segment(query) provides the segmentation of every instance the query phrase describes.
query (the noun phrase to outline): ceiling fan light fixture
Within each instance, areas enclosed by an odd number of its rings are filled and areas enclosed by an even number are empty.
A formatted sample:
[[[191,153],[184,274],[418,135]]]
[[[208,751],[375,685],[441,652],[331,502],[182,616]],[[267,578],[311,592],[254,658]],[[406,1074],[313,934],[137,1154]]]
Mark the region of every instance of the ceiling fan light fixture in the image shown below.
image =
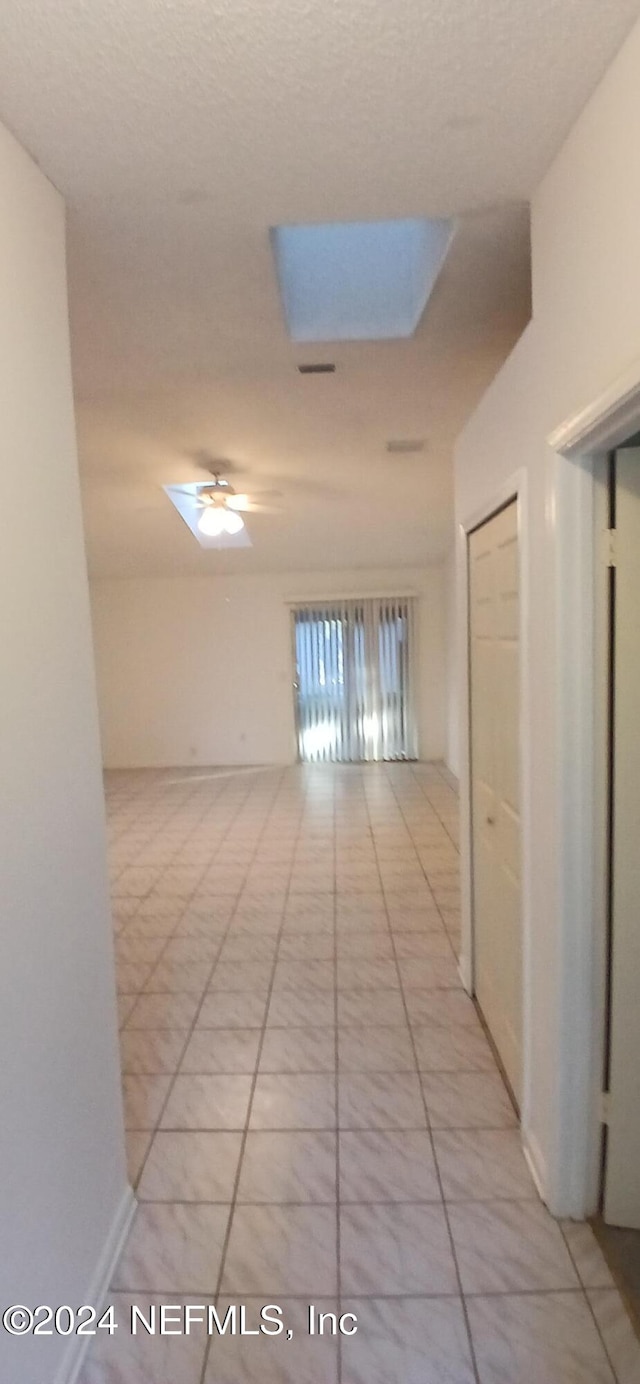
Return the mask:
[[[217,486],[204,486],[196,481],[182,485],[164,486],[165,493],[202,548],[252,547],[252,543],[242,516],[228,507],[229,494],[220,493]],[[248,497],[247,510],[252,508],[250,497]]]
[[[208,504],[203,511],[198,521],[198,529],[204,534],[210,537],[220,536],[224,533],[234,535],[240,532],[244,527],[244,521],[240,515],[227,509],[225,505]]]
[[[226,526],[225,520],[226,518],[224,509],[211,505],[207,505],[204,509],[198,520],[198,528],[201,532],[210,537],[220,536],[225,530]]]

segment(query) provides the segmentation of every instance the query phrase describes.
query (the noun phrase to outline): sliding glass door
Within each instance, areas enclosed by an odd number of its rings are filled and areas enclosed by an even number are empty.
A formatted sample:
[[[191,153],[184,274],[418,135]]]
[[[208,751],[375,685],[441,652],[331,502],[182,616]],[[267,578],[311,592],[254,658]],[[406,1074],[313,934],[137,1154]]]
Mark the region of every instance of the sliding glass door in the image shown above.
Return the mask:
[[[414,609],[412,599],[367,599],[298,606],[293,613],[295,642],[297,735],[300,759],[307,762],[322,761],[345,762],[414,759],[417,753],[415,726],[412,703],[412,676]]]

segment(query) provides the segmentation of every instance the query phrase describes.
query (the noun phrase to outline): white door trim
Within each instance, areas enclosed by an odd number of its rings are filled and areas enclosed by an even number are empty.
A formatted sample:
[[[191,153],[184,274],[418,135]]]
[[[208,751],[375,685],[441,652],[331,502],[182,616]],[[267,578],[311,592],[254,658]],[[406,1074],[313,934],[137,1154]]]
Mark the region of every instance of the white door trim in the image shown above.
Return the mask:
[[[473,924],[470,723],[469,632],[469,577],[468,534],[512,501],[516,500],[518,519],[520,691],[519,746],[521,798],[521,903],[523,970],[522,1100],[521,1117],[523,1141],[537,1181],[541,1182],[541,1174],[527,1138],[531,1077],[531,1029],[530,982],[531,958],[530,773],[531,719],[529,693],[530,677],[528,638],[530,597],[528,539],[528,476],[525,468],[520,468],[504,481],[481,507],[467,514],[458,526],[456,559],[458,600],[459,666],[465,670],[461,692],[460,800],[461,904],[462,914],[460,972],[465,989],[472,994],[474,989],[474,929]]]
[[[640,359],[636,359],[631,366],[598,396],[586,405],[571,415],[552,431],[547,440],[551,449],[569,459],[612,449],[623,442],[638,429],[640,398]]]
[[[556,1194],[567,1215],[581,1218],[594,1212],[598,1206],[601,1139],[600,1093],[604,1042],[604,900],[602,890],[605,812],[601,749],[595,729],[602,723],[599,714],[598,650],[595,642],[598,557],[595,536],[596,482],[599,458],[640,428],[640,360],[593,401],[555,428],[546,441],[560,457],[555,505],[557,628],[557,729],[559,862],[558,925],[563,959],[561,1005],[563,1018],[558,1065],[563,1128],[558,1140]]]

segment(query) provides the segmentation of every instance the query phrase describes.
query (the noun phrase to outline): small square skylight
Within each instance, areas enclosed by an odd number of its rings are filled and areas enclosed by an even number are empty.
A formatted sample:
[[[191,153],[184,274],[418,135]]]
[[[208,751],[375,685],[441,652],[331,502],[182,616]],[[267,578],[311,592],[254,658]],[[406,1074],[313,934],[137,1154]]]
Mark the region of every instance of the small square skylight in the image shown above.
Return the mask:
[[[379,340],[410,337],[415,332],[450,246],[455,224],[449,219],[412,218],[374,222],[333,223],[274,227],[271,234],[281,296],[289,334],[294,341]]]

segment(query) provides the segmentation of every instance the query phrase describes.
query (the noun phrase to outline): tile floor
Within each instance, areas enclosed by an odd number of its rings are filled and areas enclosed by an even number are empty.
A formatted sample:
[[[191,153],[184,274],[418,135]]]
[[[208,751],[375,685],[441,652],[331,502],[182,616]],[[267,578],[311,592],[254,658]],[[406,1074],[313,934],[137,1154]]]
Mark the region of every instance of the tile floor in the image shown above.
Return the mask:
[[[123,1321],[129,1305],[216,1304],[220,1319],[230,1303],[245,1304],[247,1325],[254,1328],[262,1305],[278,1303],[293,1337],[256,1335],[130,1335],[125,1328],[94,1343],[81,1384],[413,1384],[639,1384],[640,1354],[616,1289],[588,1226],[555,1223],[538,1200],[522,1156],[514,1114],[474,1008],[459,984],[455,956],[459,933],[456,795],[447,773],[435,764],[352,767],[323,766],[247,772],[151,771],[111,774],[107,786],[128,1154],[139,1207],[113,1283],[113,1300]],[[320,1312],[356,1312],[357,1335],[310,1336],[305,1328],[309,1302]]]

